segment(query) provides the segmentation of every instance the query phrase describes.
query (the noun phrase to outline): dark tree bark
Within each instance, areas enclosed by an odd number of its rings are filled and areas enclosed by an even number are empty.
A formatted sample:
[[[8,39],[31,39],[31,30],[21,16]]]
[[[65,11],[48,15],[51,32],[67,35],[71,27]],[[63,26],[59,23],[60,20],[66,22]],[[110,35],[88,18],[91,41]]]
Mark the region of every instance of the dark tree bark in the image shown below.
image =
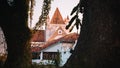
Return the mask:
[[[5,35],[6,40],[8,49],[8,57],[5,63],[4,67],[7,68],[29,68],[26,66],[30,65],[28,63],[30,62],[28,57],[25,55],[29,55],[27,56],[31,55],[29,53],[29,47],[27,42],[30,37],[30,31],[27,26],[28,12],[28,1],[30,0],[12,0],[15,1],[10,3],[12,4],[8,4],[8,2],[7,2],[8,0],[0,0],[0,28],[1,26]]]
[[[120,18],[120,13],[119,15],[120,9],[120,0],[81,0],[83,1],[84,11],[83,18],[83,22],[81,28],[80,36],[79,36],[77,44],[74,52],[68,61],[65,65],[64,68],[117,68],[115,67],[119,68],[120,66]]]

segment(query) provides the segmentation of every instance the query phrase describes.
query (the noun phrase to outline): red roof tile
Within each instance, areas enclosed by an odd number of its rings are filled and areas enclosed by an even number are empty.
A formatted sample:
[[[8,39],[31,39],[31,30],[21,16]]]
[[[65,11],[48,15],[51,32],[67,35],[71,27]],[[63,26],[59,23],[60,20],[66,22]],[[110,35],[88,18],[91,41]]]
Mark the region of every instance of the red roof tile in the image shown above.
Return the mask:
[[[45,31],[43,30],[40,30],[36,31],[36,32],[33,36],[31,40],[31,42],[45,42]]]
[[[74,41],[77,40],[79,35],[76,33],[73,33],[69,34],[65,36],[64,36],[62,40],[70,41]]]
[[[51,46],[56,43],[60,41],[73,41],[78,40],[76,39],[80,36],[76,33],[72,33],[70,34],[69,34],[61,38],[55,40],[47,41],[45,44],[41,45],[39,46],[41,47],[31,47],[32,52],[38,52],[50,46]]]

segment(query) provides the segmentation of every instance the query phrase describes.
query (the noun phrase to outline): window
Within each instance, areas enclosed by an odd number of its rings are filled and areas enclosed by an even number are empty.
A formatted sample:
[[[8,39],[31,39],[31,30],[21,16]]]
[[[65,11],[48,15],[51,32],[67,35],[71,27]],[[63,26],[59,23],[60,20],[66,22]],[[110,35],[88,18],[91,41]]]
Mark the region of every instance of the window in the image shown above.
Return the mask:
[[[32,55],[32,59],[40,59],[40,52],[33,52]]]
[[[58,34],[62,34],[62,30],[58,30]]]
[[[44,52],[43,55],[43,59],[48,60],[53,60],[58,58],[58,52]]]

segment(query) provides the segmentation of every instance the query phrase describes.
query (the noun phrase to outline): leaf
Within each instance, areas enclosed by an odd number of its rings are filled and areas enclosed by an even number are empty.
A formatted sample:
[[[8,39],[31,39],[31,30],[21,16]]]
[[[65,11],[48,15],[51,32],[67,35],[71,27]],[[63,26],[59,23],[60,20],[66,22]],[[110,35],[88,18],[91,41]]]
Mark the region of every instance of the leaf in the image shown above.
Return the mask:
[[[66,29],[69,29],[70,26],[68,25],[67,24]]]
[[[79,29],[80,19],[78,18],[77,17],[76,22],[75,24],[77,29]]]
[[[76,15],[73,17],[72,18],[69,22],[69,23],[66,27],[66,29],[70,29],[69,28],[75,19],[75,18],[79,17]]]
[[[71,15],[77,11],[79,6],[79,3],[78,5],[74,7],[70,15]]]
[[[70,32],[73,30],[74,26],[72,26],[70,30]]]

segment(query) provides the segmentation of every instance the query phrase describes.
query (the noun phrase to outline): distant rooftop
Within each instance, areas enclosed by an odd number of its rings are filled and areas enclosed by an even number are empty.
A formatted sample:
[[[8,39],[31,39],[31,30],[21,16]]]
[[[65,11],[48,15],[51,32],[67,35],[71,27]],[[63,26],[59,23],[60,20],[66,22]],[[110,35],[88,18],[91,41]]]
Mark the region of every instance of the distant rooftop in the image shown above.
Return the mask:
[[[45,44],[37,46],[38,47],[31,47],[32,52],[39,52],[44,49],[50,46],[51,46],[56,43],[59,42],[73,43],[76,41],[74,40],[77,40],[79,36],[77,33],[70,33],[72,34],[68,34],[63,37],[59,38],[59,39],[47,41]]]
[[[33,42],[45,42],[45,31],[43,30],[37,30],[35,34],[33,36],[31,40]]]

